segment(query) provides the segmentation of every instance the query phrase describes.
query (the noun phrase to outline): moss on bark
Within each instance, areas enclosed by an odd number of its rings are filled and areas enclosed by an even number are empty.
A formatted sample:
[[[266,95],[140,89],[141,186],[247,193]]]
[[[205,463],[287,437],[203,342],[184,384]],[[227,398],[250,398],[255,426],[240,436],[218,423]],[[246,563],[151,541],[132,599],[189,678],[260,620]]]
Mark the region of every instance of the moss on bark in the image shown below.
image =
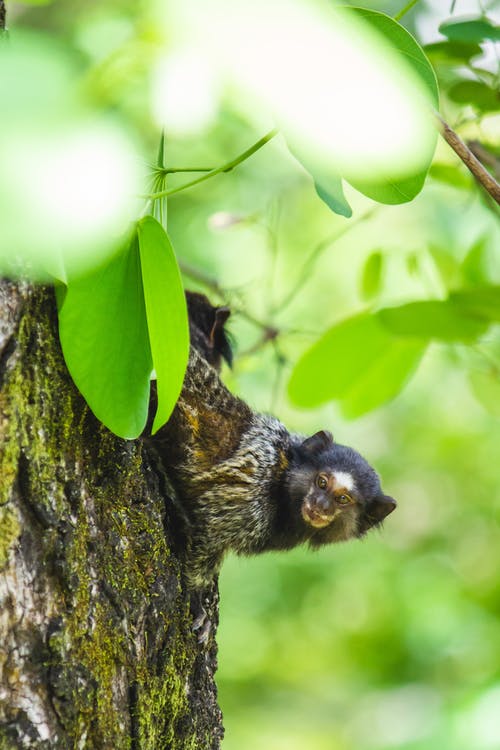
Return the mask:
[[[0,345],[0,748],[145,748],[149,749],[219,748],[222,731],[215,686],[216,648],[214,640],[203,650],[191,630],[191,616],[182,583],[182,566],[172,505],[160,488],[166,485],[141,441],[124,441],[110,434],[91,414],[69,378],[59,349],[52,291],[19,287],[0,283],[0,316],[10,320]],[[12,296],[18,300],[17,310],[12,314]]]

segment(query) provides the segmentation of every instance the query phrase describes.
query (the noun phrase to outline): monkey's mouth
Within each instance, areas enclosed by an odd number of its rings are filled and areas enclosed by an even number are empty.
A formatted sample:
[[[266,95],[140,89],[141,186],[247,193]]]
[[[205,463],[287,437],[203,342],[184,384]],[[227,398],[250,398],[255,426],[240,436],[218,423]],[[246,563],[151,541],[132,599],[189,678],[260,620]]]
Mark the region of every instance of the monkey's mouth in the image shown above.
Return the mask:
[[[329,525],[334,519],[336,514],[320,510],[317,505],[311,505],[305,501],[301,508],[301,513],[304,520],[307,524],[315,528],[323,528]]]

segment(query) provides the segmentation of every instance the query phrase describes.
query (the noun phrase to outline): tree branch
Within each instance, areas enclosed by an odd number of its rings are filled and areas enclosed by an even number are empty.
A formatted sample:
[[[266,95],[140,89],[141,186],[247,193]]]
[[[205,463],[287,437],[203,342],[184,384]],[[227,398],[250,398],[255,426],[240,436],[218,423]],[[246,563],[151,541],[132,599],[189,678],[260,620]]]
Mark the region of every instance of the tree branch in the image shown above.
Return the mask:
[[[480,184],[489,194],[494,199],[496,203],[500,205],[500,185],[486,169],[467,146],[436,111],[435,116],[439,123],[440,127],[440,131],[443,137],[449,145],[459,157]]]
[[[6,26],[6,10],[4,0],[0,0],[0,31],[5,30]]]

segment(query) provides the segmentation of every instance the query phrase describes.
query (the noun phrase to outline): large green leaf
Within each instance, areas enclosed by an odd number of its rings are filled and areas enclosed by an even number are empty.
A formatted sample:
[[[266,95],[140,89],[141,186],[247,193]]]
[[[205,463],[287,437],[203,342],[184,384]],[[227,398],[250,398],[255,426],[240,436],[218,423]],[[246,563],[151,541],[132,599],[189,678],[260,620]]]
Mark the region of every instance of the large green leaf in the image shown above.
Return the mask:
[[[168,236],[158,221],[151,216],[147,216],[138,222],[138,235],[148,330],[154,368],[156,372],[158,405],[153,425],[154,433],[168,420],[180,393],[189,354],[189,334],[186,302],[179,271],[174,252]]]
[[[469,342],[475,340],[484,333],[488,326],[488,322],[474,315],[451,299],[447,300],[418,301],[396,307],[380,310],[377,314],[378,320],[393,334],[406,337],[416,337],[422,339],[446,341],[462,341]]]
[[[394,397],[402,388],[418,364],[426,348],[426,342],[405,341],[392,336],[372,314],[364,313],[332,327],[304,354],[295,367],[289,383],[289,396],[298,406],[313,407],[333,399],[339,399],[347,416],[356,416],[372,409]]]
[[[422,48],[410,33],[400,24],[386,14],[364,8],[354,8],[352,9],[388,40],[422,81],[433,103],[437,107],[439,103],[439,91],[435,73]]]
[[[152,360],[148,334],[137,237],[135,230],[130,240],[108,261],[85,276],[71,281],[64,294],[59,294],[59,329],[62,348],[67,365],[73,379],[97,418],[116,434],[124,438],[135,438],[143,431],[147,418]]]
[[[439,93],[437,81],[434,71],[421,47],[407,30],[393,19],[382,13],[362,8],[352,9],[367,22],[391,44],[418,76],[429,96],[431,104],[437,108],[439,104]],[[421,190],[431,163],[438,133],[429,151],[427,162],[418,173],[396,181],[388,181],[378,182],[374,180],[363,180],[344,174],[343,177],[355,188],[372,199],[382,203],[397,204],[412,200]]]
[[[347,11],[355,13],[374,28],[377,34],[381,34],[399,56],[403,58],[423,84],[432,105],[437,108],[439,104],[438,86],[434,72],[422,49],[408,31],[393,19],[382,13],[362,8],[342,8],[343,12]],[[379,202],[389,204],[399,204],[412,200],[422,189],[433,155],[438,132],[434,137],[429,139],[429,147],[427,159],[416,173],[397,179],[366,180],[349,174],[346,169],[341,176],[360,192]],[[308,159],[292,144],[291,151],[313,177],[318,194],[333,211],[348,218],[353,213],[344,196],[340,176],[320,163],[313,163]],[[367,124],[367,137],[369,137],[369,124]]]

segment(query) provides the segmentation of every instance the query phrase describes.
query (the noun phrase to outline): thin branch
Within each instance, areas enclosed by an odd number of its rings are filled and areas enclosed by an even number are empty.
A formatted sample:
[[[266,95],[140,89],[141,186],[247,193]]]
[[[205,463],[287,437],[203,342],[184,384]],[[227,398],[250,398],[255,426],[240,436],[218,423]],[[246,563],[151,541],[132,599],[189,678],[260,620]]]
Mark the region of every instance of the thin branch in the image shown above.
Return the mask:
[[[224,291],[216,278],[190,264],[180,260],[179,265],[181,272],[192,279],[198,282],[222,298],[226,296]],[[266,342],[274,340],[282,331],[271,324],[261,320],[249,313],[243,308],[232,305],[232,311],[238,314],[249,322],[262,330]]]
[[[4,31],[6,27],[6,10],[4,0],[0,0],[0,31]]]
[[[480,184],[490,195],[494,199],[496,203],[500,205],[500,185],[485,168],[482,163],[478,160],[467,146],[436,111],[435,116],[440,125],[440,131],[443,137],[449,145],[459,157]]]
[[[283,310],[292,302],[302,287],[310,277],[311,270],[321,254],[330,246],[356,226],[363,221],[371,217],[377,210],[379,206],[374,206],[361,216],[348,224],[341,230],[334,235],[322,240],[311,252],[303,264],[299,272],[296,283],[281,302],[275,306],[274,312]]]
[[[411,0],[402,8],[403,9],[393,16],[395,21],[398,21],[408,12],[420,1],[418,0]]]
[[[198,178],[175,188],[144,196],[143,197],[155,200],[156,199],[174,194],[194,186],[219,174],[229,172],[252,155],[266,144],[270,140],[277,135],[278,130],[273,129],[260,139],[248,149],[230,161],[223,165],[212,170]]]
[[[198,282],[218,295],[223,298],[224,296],[224,291],[215,277],[184,261],[180,260],[178,261],[181,272],[192,279]]]

